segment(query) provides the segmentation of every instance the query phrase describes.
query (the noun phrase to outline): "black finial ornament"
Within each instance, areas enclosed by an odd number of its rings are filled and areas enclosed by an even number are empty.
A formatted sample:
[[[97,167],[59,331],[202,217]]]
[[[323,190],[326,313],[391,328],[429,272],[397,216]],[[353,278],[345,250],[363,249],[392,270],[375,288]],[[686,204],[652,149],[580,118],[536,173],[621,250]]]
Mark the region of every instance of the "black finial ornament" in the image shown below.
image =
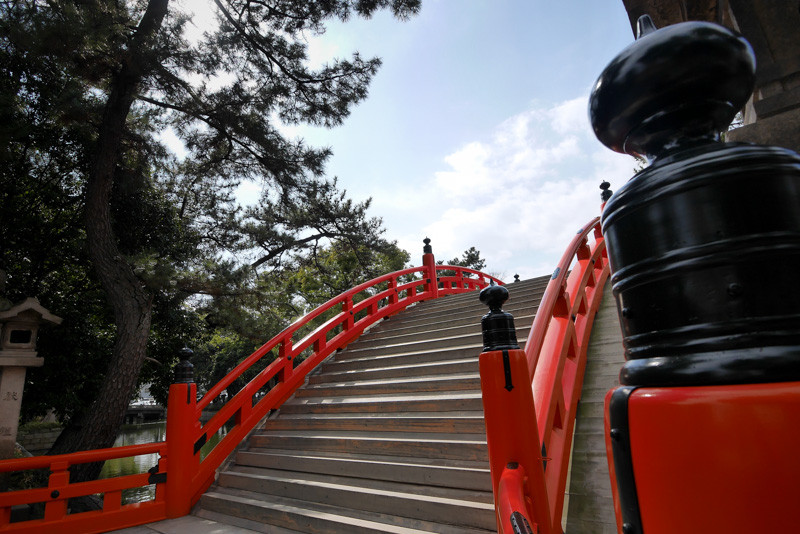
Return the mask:
[[[192,350],[187,347],[185,347],[179,351],[180,361],[175,368],[175,374],[174,383],[178,384],[183,383],[194,383],[193,368],[193,364],[189,361],[194,354]]]
[[[717,24],[695,21],[654,29],[650,20],[639,21],[640,37],[608,65],[595,85],[590,102],[591,123],[599,140],[614,151],[645,156],[653,162],[613,194],[605,205],[601,221],[612,270],[612,286],[620,315],[627,360],[621,374],[622,384],[648,386],[724,384],[800,380],[800,285],[796,283],[796,266],[800,264],[800,155],[784,148],[720,142],[720,134],[747,101],[754,85],[755,59],[751,47],[741,36]]]
[[[603,144],[618,152],[645,156],[650,160],[681,147],[718,140],[720,132],[725,130],[749,98],[755,84],[755,55],[746,39],[723,27],[710,22],[686,22],[655,30],[652,21],[645,20],[638,23],[641,35],[609,64],[597,80],[590,98],[590,119],[596,135]]]
[[[499,350],[519,349],[516,336],[513,315],[502,310],[502,305],[507,301],[509,293],[504,286],[492,284],[481,290],[479,298],[481,302],[490,307],[490,312],[483,316],[481,321],[484,345],[483,352]]]
[[[610,189],[610,183],[604,180],[599,187],[602,191],[601,192],[601,200],[606,203],[611,197],[613,193]]]
[[[637,19],[636,40],[644,36],[657,30],[656,26],[652,19],[649,15],[646,14],[641,16]]]
[[[430,245],[431,241],[427,236],[423,241],[424,244],[423,253],[428,254],[432,253],[432,246]]]
[[[520,282],[520,276],[517,274],[515,274],[514,277],[514,281],[515,283]]]

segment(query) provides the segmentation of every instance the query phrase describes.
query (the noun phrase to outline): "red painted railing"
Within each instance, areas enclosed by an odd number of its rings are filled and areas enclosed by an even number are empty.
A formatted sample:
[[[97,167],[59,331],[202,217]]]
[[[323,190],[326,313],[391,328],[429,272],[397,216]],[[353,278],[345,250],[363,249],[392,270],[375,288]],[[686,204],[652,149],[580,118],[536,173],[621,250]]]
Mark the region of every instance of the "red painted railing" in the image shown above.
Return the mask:
[[[28,534],[57,531],[61,534],[98,533],[186,515],[213,481],[220,465],[267,414],[282,405],[303,382],[308,373],[335,351],[344,347],[371,326],[417,302],[482,288],[492,280],[501,284],[500,280],[469,268],[436,264],[432,253],[423,254],[423,266],[390,273],[360,285],[328,301],[288,327],[248,357],[198,401],[195,383],[175,383],[170,388],[167,415],[167,438],[165,442],[82,452],[59,456],[42,456],[0,462],[0,474],[38,469],[49,469],[47,487],[0,493],[0,533]],[[147,473],[80,483],[69,483],[70,465],[144,455],[159,454],[158,465]],[[258,371],[255,377],[227,401],[207,423],[201,423],[201,413],[247,371]],[[67,511],[70,498],[102,494],[102,510],[74,513]],[[149,502],[122,504],[121,491],[155,484],[155,498]],[[12,507],[38,503],[44,510],[43,517],[11,523]],[[223,426],[228,427],[225,436],[203,458],[200,449]],[[325,321],[315,327],[313,321]]]
[[[534,533],[559,534],[576,408],[581,390],[591,327],[598,308],[609,269],[607,256],[598,218],[577,233],[565,252],[545,291],[524,349],[484,352],[480,357],[481,380],[492,478],[500,533],[526,532],[523,523],[527,522]],[[588,239],[592,233],[595,240],[590,247]]]
[[[165,462],[167,457],[166,443],[156,443],[88,451],[56,456],[40,456],[0,462],[0,472],[6,473],[44,469],[49,470],[47,487],[0,493],[0,531],[18,533],[43,533],[47,532],[72,533],[88,533],[103,532],[129,525],[141,524],[165,518],[164,478],[145,473],[79,483],[70,483],[68,469],[72,465],[158,453]],[[68,499],[97,494],[102,494],[102,511],[92,511],[68,515]],[[142,487],[156,484],[155,497],[152,501],[130,505],[122,505],[122,490]],[[38,504],[44,508],[43,518],[14,523],[10,523],[12,507]]]

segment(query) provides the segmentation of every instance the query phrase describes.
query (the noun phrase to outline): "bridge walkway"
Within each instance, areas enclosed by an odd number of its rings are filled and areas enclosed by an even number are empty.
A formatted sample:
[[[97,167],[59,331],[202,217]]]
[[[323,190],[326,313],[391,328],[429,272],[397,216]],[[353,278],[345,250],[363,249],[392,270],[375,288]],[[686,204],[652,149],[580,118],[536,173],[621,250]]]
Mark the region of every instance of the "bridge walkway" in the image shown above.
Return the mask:
[[[621,340],[621,335],[616,310],[609,283],[605,288],[603,300],[593,328],[590,344],[582,398],[578,408],[570,480],[567,490],[565,533],[570,534],[615,534],[616,530],[605,451],[603,423],[603,398],[608,390],[618,384],[618,373],[624,361]],[[193,515],[185,517],[117,531],[120,534],[247,534],[257,532],[272,532],[272,530],[252,530]]]
[[[567,489],[566,534],[617,534],[604,439],[603,415],[604,398],[607,391],[619,385],[618,376],[621,368],[625,362],[622,344],[622,337],[616,307],[609,282],[605,287],[600,307],[593,326],[587,357],[587,362],[581,399],[578,405],[572,455],[571,472]]]

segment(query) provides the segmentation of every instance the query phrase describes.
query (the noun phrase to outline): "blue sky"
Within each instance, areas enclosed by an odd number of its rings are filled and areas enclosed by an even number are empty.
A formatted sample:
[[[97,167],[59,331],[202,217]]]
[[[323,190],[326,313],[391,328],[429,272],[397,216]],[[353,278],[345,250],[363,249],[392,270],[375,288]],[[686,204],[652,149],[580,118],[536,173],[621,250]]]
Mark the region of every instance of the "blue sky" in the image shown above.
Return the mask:
[[[324,36],[308,36],[311,63],[319,64],[334,57],[347,57],[357,49],[364,57],[380,56],[384,64],[373,81],[368,99],[355,108],[343,126],[330,130],[305,127],[283,128],[286,135],[303,137],[309,144],[333,148],[327,170],[355,200],[373,199],[371,214],[383,218],[387,236],[410,252],[413,264],[420,264],[423,237],[430,237],[437,259],[449,259],[474,245],[487,260],[487,271],[510,280],[516,272],[524,278],[551,273],[568,241],[581,225],[599,213],[599,183],[605,178],[615,191],[631,177],[635,163],[632,158],[610,152],[595,139],[587,121],[588,94],[598,75],[612,58],[634,39],[621,0],[423,0],[421,14],[403,23],[382,12],[371,19],[332,24]],[[248,187],[243,187],[242,198],[248,198]]]

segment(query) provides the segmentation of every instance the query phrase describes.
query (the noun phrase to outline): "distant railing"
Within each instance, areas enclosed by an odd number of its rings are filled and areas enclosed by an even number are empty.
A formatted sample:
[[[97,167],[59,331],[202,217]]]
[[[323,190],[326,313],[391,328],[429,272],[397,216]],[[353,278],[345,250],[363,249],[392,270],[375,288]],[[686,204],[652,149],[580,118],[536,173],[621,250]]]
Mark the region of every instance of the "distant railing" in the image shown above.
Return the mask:
[[[0,493],[0,533],[32,533],[87,534],[98,533],[186,515],[213,482],[218,468],[240,443],[270,411],[279,408],[303,382],[308,373],[335,351],[343,348],[359,336],[369,327],[417,302],[482,288],[493,282],[503,284],[500,280],[482,272],[460,266],[436,265],[433,253],[424,253],[422,266],[397,271],[366,282],[328,301],[292,324],[248,357],[197,401],[196,385],[190,378],[170,387],[167,415],[166,442],[81,452],[58,456],[41,456],[0,462],[0,473],[22,472],[39,469],[48,469],[46,487]],[[144,455],[159,454],[158,464],[147,473],[79,483],[69,483],[69,467],[78,464]],[[203,409],[223,402],[223,393],[247,372],[256,373],[254,377],[224,404],[208,422],[202,424],[200,419]],[[154,485],[155,497],[147,502],[122,504],[122,490]],[[68,511],[69,499],[102,495],[102,509],[77,513]],[[11,522],[13,507],[32,507],[44,510],[36,518]],[[203,445],[224,426],[228,433],[204,456],[200,453]]]
[[[489,453],[499,533],[509,534],[529,531],[544,534],[559,534],[577,403],[580,396],[591,329],[609,273],[608,259],[598,217],[577,233],[562,257],[543,295],[524,349],[485,351],[480,358],[481,378]],[[592,233],[595,240],[590,247],[587,240]]]

